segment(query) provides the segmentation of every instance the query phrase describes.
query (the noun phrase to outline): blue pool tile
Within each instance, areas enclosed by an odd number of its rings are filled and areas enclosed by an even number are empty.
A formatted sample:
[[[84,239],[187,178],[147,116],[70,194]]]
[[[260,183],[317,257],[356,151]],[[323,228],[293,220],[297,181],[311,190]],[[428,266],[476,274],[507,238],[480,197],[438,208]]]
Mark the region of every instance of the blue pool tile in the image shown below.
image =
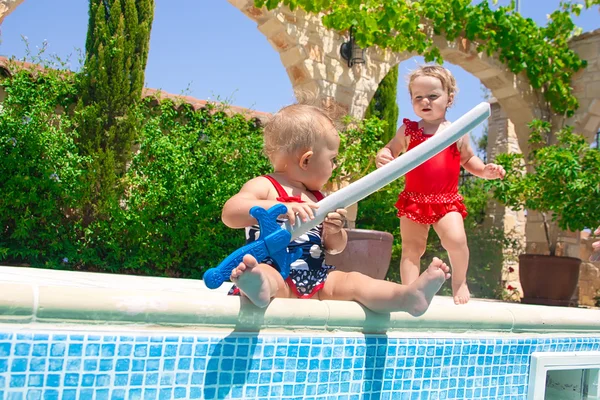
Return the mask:
[[[122,357],[126,357],[131,356],[133,349],[133,345],[128,343],[124,343],[126,344],[120,344],[119,343],[117,352],[118,356]]]
[[[134,371],[144,371],[146,368],[146,362],[145,360],[133,359],[132,362],[132,366],[131,370]]]
[[[128,390],[126,398],[129,400],[141,400],[142,398],[142,390],[141,388],[139,389],[130,389]]]
[[[59,394],[58,390],[50,389],[43,391],[43,399],[46,400],[58,400],[59,398]]]
[[[28,393],[37,398],[68,398],[78,391],[79,398],[130,398],[134,399],[185,398],[229,398],[244,399],[263,398],[342,399],[359,398],[354,393],[362,393],[362,399],[436,399],[467,398],[491,400],[523,400],[527,390],[530,353],[538,350],[555,351],[593,350],[600,348],[600,338],[480,339],[398,339],[379,336],[356,337],[252,336],[158,336],[67,335],[36,334],[19,336],[21,341],[0,343],[0,382],[0,389],[8,387],[8,392],[2,398]],[[15,337],[0,333],[0,337]]]
[[[145,384],[146,386],[150,386],[157,385],[159,381],[159,374],[157,373],[147,373],[145,376]]]
[[[83,344],[79,343],[70,343],[68,347],[68,356],[81,356],[83,353]],[[64,354],[59,354],[62,355]]]
[[[158,390],[153,388],[146,388],[145,390],[144,388],[143,399],[146,400],[156,400],[158,396]]]
[[[109,371],[113,370],[114,360],[112,359],[101,359],[99,365],[99,370],[102,371]]]
[[[77,390],[73,389],[65,389],[64,391],[63,389],[61,400],[77,400]]]
[[[124,389],[115,389],[114,391],[113,389],[110,399],[113,400],[125,400],[126,394],[126,390]]]
[[[28,400],[41,400],[42,398],[43,391],[42,390],[34,389],[30,389],[29,391],[28,389],[25,399]],[[0,398],[4,398],[3,396]]]
[[[173,357],[177,356],[177,345],[169,344],[165,346],[164,352],[164,356],[167,357]]]
[[[95,391],[95,400],[109,400],[110,398],[110,393],[108,389],[100,389]]]
[[[93,374],[83,374],[82,377],[81,382],[81,386],[84,387],[92,387],[94,386],[95,378],[96,376]]]
[[[100,353],[100,344],[96,343],[90,343],[85,346],[85,355],[89,357],[90,356],[98,356]]]

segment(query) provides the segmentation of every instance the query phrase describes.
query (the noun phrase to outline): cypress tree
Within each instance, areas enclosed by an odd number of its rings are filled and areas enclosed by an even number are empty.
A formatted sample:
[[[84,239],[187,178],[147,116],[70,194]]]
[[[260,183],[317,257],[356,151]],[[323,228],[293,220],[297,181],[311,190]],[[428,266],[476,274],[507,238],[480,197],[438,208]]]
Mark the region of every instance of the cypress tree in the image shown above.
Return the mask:
[[[85,118],[85,130],[81,130],[82,140],[91,154],[96,151],[113,152],[117,161],[118,169],[123,170],[130,155],[130,149],[135,136],[135,127],[129,115],[133,106],[140,100],[144,82],[145,69],[148,55],[150,34],[154,10],[154,0],[89,0],[89,23],[86,41],[86,55],[81,99],[89,118]]]
[[[398,116],[399,112],[397,101],[398,69],[398,64],[391,69],[380,83],[377,90],[368,107],[365,114],[365,118],[375,117],[388,122],[385,132],[380,139],[385,143],[392,139],[396,133]]]
[[[89,0],[89,22],[86,43],[86,54],[81,82],[79,106],[80,123],[79,130],[81,151],[93,159],[89,167],[90,193],[84,216],[84,226],[100,214],[104,204],[120,196],[120,180],[132,155],[132,150],[139,124],[136,114],[136,107],[140,101],[144,83],[145,71],[149,48],[150,35],[154,12],[154,0]]]

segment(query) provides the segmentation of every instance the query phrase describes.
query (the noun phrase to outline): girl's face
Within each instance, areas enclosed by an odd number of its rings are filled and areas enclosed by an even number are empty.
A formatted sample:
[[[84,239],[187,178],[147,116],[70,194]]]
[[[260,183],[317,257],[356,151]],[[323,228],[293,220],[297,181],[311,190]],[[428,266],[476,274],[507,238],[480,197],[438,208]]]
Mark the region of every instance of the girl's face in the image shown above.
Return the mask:
[[[415,114],[419,117],[426,121],[434,122],[440,120],[444,120],[446,111],[453,99],[453,95],[448,95],[447,91],[443,88],[442,83],[438,78],[427,76],[421,76],[414,79],[410,86],[411,96],[411,100]]]

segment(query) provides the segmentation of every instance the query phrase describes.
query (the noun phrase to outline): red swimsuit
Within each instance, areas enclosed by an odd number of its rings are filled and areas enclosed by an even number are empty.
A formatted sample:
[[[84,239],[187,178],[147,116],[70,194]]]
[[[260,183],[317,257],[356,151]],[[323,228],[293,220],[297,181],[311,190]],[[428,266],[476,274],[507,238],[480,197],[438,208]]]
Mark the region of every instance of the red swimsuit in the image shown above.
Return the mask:
[[[456,142],[438,154],[406,174],[405,190],[399,196],[395,205],[398,210],[398,217],[405,216],[414,221],[423,224],[432,224],[438,221],[449,212],[459,212],[464,218],[468,214],[463,202],[463,198],[458,192],[458,183],[461,165],[460,160],[460,154]],[[410,137],[409,150],[417,146],[432,136],[423,134],[423,128],[419,128],[417,122],[404,119],[402,123],[406,125],[405,134]]]
[[[299,259],[291,263],[289,276],[285,279],[290,288],[298,298],[310,298],[323,288],[328,274],[335,267],[325,263],[325,255],[322,240],[322,235],[323,225],[320,224],[294,240],[287,247],[293,251],[298,248],[302,249],[302,254]],[[273,185],[277,191],[279,196],[276,200],[283,203],[295,202],[304,203],[300,196],[289,196],[284,188],[272,176],[264,175]],[[253,226],[246,228],[246,235],[247,243],[253,242],[259,235],[260,232],[258,224]],[[257,261],[266,263],[278,269],[274,261],[269,257],[266,259]],[[318,191],[311,191],[317,201],[322,200],[324,196]],[[234,285],[228,294],[235,295],[240,295],[240,290]],[[277,219],[282,224],[286,221]]]

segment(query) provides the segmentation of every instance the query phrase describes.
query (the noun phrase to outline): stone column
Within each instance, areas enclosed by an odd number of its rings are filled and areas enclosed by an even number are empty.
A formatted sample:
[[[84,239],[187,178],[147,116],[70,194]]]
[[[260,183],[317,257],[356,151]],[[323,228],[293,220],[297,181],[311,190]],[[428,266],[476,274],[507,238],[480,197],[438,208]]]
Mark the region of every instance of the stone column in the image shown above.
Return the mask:
[[[600,239],[591,237],[587,234],[584,234],[581,241],[581,251],[579,256],[582,261],[580,271],[578,297],[579,299],[579,304],[586,306],[600,306],[600,262],[592,262],[588,261],[592,251],[591,243]]]
[[[498,153],[521,153],[518,137],[514,125],[496,99],[492,97],[489,101],[491,106],[491,115],[488,122],[488,139],[487,152],[490,163]],[[504,206],[493,200],[487,204],[487,217],[485,222],[486,226],[502,229],[505,233],[518,241],[523,248],[525,245],[525,230],[526,218],[523,210],[514,210]],[[502,273],[502,283],[505,288],[509,286],[516,288],[514,299],[522,298],[522,290],[519,279],[518,260],[515,254],[506,253]]]

